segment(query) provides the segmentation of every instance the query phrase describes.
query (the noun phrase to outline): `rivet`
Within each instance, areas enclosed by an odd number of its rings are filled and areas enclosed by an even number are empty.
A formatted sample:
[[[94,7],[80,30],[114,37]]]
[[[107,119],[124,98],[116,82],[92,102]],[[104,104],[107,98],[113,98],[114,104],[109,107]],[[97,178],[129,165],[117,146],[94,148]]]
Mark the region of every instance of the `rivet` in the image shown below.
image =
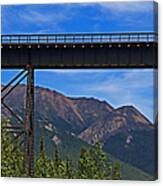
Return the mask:
[[[127,46],[129,49],[131,45],[129,44]]]

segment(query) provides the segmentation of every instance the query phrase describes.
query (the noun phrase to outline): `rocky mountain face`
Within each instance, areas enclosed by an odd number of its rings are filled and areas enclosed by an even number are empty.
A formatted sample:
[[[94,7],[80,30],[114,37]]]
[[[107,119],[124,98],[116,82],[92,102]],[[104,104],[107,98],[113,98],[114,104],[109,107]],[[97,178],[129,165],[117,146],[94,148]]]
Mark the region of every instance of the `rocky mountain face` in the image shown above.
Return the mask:
[[[102,116],[104,117],[99,120],[96,120],[96,122],[88,128],[82,132],[79,136],[84,140],[85,140],[90,143],[93,143],[98,139],[103,142],[105,142],[109,137],[114,135],[120,132],[121,131],[124,133],[128,133],[131,131],[135,131],[139,130],[139,131],[143,130],[148,131],[153,129],[153,127],[149,120],[142,115],[137,109],[132,106],[125,106],[117,109],[113,109],[112,112],[109,112]]]
[[[125,106],[118,108],[114,108],[105,101],[101,101],[93,98],[87,98],[83,97],[79,98],[73,98],[67,97],[60,93],[47,89],[39,87],[35,87],[35,123],[36,127],[48,127],[50,122],[51,129],[53,127],[65,133],[70,133],[79,139],[89,144],[95,143],[95,141],[100,140],[106,152],[110,153],[116,157],[137,167],[151,174],[155,173],[154,165],[155,137],[155,127],[142,113],[132,106]],[[23,117],[25,105],[24,101],[26,85],[20,85],[6,98],[6,102],[17,112]],[[2,106],[2,116],[7,115],[9,116],[9,114]],[[53,140],[61,141],[59,138],[53,136]]]

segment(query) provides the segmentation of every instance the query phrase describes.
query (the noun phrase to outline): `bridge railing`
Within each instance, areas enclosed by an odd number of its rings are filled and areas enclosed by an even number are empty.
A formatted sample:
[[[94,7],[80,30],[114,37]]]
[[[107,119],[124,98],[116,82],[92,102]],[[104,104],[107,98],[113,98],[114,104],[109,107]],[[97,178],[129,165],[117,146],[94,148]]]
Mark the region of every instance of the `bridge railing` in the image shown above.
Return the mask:
[[[137,42],[155,42],[159,39],[157,33],[152,32],[148,32],[146,33],[108,33],[80,34],[40,34],[38,35],[34,34],[24,35],[26,34],[18,35],[2,35],[1,38],[1,43],[4,44],[43,44],[50,43],[48,44],[67,43],[123,43],[130,42],[128,43]]]

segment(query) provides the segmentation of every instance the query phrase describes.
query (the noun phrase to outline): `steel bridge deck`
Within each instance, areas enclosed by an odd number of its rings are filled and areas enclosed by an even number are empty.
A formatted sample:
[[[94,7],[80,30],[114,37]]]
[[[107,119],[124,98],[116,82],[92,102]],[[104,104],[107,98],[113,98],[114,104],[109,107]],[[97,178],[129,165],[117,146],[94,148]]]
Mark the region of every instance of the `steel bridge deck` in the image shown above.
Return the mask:
[[[157,61],[157,33],[150,32],[146,33],[142,32],[140,33],[114,33],[74,34],[47,34],[49,35],[41,34],[40,35],[34,34],[24,35],[26,34],[18,35],[2,35],[1,39],[2,47],[2,68],[24,68],[28,65],[32,65],[34,69],[35,68],[43,69],[44,68],[154,68],[158,65],[154,63]]]

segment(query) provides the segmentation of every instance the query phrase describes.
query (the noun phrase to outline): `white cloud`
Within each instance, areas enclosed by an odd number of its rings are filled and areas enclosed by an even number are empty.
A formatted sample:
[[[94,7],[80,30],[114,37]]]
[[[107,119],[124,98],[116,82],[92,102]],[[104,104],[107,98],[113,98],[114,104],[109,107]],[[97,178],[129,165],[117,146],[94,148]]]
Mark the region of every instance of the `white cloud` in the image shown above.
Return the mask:
[[[154,6],[152,1],[150,2],[142,2],[136,1],[134,2],[112,2],[108,3],[104,2],[98,3],[99,8],[101,13],[101,16],[98,15],[93,18],[97,20],[97,21],[101,21],[101,17],[104,17],[106,22],[110,23],[110,21],[112,21],[122,20],[118,22],[118,25],[124,27],[124,26],[130,28],[135,28],[135,24],[137,28],[137,29],[146,30],[153,30],[153,6]],[[141,16],[143,16],[143,19],[141,19]]]
[[[153,92],[152,93],[153,85],[153,75],[151,70],[129,70],[121,74],[121,76],[118,75],[120,74],[114,73],[110,73],[110,75],[102,82],[96,81],[93,83],[87,86],[80,86],[80,90],[81,90],[90,94],[91,95],[96,94],[101,95],[101,98],[104,97],[110,102],[111,101],[115,107],[118,107],[126,105],[133,105],[137,107],[141,112],[145,113],[147,117],[153,120],[152,116],[153,110],[153,96],[152,98]]]
[[[144,20],[135,18],[135,15],[138,15],[140,13],[147,13],[152,12],[153,7],[152,3],[146,2],[107,2],[109,3],[103,2],[98,2],[94,3],[75,3],[65,4],[59,5],[61,4],[55,5],[57,8],[53,8],[54,5],[30,5],[22,7],[17,7],[17,11],[13,13],[21,20],[18,26],[19,28],[20,24],[22,28],[28,28],[28,25],[36,29],[32,32],[43,33],[64,32],[65,30],[64,23],[68,23],[70,21],[74,18],[84,16],[86,23],[89,19],[94,24],[92,27],[92,32],[98,32],[101,27],[101,22],[105,21],[108,25],[110,20],[117,20],[121,19],[122,21],[117,24],[124,26],[123,25],[130,27],[135,25],[135,24],[141,28],[145,25],[145,27],[151,29],[152,20],[145,23],[144,24]],[[94,16],[87,16],[87,12],[83,11],[84,7],[88,7],[93,10],[93,9],[97,10],[97,15],[95,12]],[[126,13],[136,13],[131,16],[126,16]],[[67,29],[72,28],[69,24]],[[12,8],[10,11],[10,15],[12,12]],[[24,32],[19,29],[19,32]],[[11,24],[9,20],[9,25]],[[80,20],[79,23],[80,26]],[[10,27],[12,26],[7,26]]]
[[[36,6],[32,5],[34,6],[28,6],[21,11],[18,11],[19,17],[23,20],[21,21],[26,23],[24,24],[36,24],[34,25],[40,27],[40,28],[39,32],[37,29],[37,33],[44,33],[49,32],[47,33],[54,32],[63,32],[62,25],[65,22],[70,20],[75,16],[76,12],[71,10],[73,7],[64,5],[62,9],[48,9],[47,7],[39,6],[40,5]]]
[[[64,9],[65,12],[61,11],[60,12],[56,11],[45,12],[42,10],[32,10],[28,9],[24,12],[25,13],[21,15],[24,20],[38,24],[39,23],[50,23],[52,24],[57,22],[61,22],[69,19],[70,16],[66,16],[68,15],[66,14],[71,12],[67,12],[67,9]]]
[[[104,11],[111,11],[116,14],[117,12],[120,13],[132,12],[136,13],[141,12],[148,12],[152,11],[153,7],[153,3],[151,2],[109,2],[111,3],[101,2],[103,3],[98,3]]]
[[[147,70],[142,70],[141,72],[138,70],[131,70],[129,71],[124,73],[122,77],[121,78],[118,76],[113,75],[109,77],[103,82],[99,84],[95,84],[89,87],[89,90],[94,91],[99,91],[107,93],[113,93],[118,91],[126,93],[132,91],[137,91],[138,88],[148,88],[153,86],[153,78],[152,73]]]

